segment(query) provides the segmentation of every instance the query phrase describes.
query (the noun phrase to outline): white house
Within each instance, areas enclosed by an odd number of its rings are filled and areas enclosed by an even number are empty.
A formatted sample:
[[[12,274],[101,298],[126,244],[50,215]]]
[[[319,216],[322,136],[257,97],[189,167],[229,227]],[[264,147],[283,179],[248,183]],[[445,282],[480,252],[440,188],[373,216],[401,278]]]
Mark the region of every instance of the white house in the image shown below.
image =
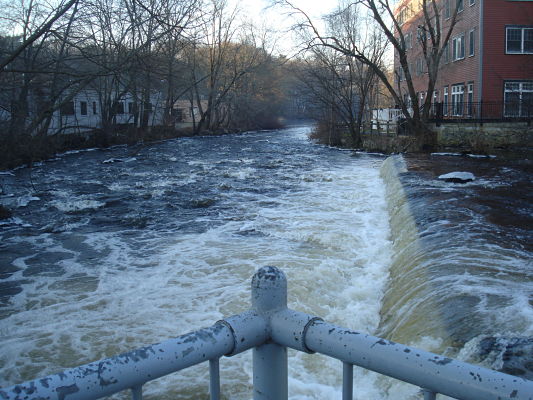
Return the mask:
[[[102,124],[102,113],[100,97],[96,90],[88,89],[76,94],[71,101],[67,102],[58,110],[54,112],[50,126],[48,130],[48,134],[63,133],[61,134],[78,133],[100,128]],[[134,125],[135,102],[132,93],[125,93],[115,104],[115,111],[114,122],[118,125]],[[148,125],[151,126],[161,125],[163,123],[164,111],[164,96],[159,92],[153,92],[150,96],[150,102],[147,104],[142,104],[140,112],[144,112],[143,107],[148,107],[149,117]]]

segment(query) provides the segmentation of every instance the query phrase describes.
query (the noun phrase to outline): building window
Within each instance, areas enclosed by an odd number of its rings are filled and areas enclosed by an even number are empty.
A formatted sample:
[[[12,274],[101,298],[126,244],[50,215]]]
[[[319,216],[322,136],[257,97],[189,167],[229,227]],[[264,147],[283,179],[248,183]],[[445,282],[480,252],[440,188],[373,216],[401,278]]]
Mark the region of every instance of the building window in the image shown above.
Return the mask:
[[[507,117],[528,117],[533,115],[533,81],[526,81],[522,82],[505,82],[504,89],[504,115]]]
[[[416,61],[416,75],[418,76],[422,75],[424,71],[423,66],[423,61],[421,58],[417,58]]]
[[[408,49],[412,49],[412,33],[409,33],[405,35],[405,48]]]
[[[446,19],[450,18],[451,17],[451,13],[450,0],[445,0],[444,5],[444,14]]]
[[[397,82],[401,82],[402,80],[402,69],[400,66],[396,71],[396,76]]]
[[[471,6],[475,5],[475,0],[469,0],[469,5]]]
[[[470,30],[469,33],[469,57],[474,56],[475,52],[475,30]]]
[[[453,61],[464,59],[465,55],[464,33],[452,39],[452,45]]]
[[[172,114],[175,118],[176,123],[177,122],[181,122],[185,120],[185,118],[186,110],[181,108],[176,108],[171,110],[171,116]]]
[[[431,102],[431,115],[435,116],[435,115],[439,114],[437,113],[438,101],[438,91],[433,91],[433,94]]]
[[[457,12],[462,12],[464,9],[464,1],[462,0],[457,0]]]
[[[417,40],[421,43],[427,40],[427,37],[426,28],[422,26],[419,26],[417,29]]]
[[[472,116],[473,114],[473,102],[474,98],[473,96],[474,86],[473,82],[467,84],[467,114],[468,116]]]
[[[115,102],[113,106],[113,114],[117,115],[118,114],[123,114],[125,113],[124,106],[124,102],[122,102],[118,101],[120,102]]]
[[[448,87],[444,87],[444,91],[443,106],[443,115],[446,116],[448,115],[448,108],[449,94]]]
[[[80,104],[80,114],[83,115],[87,116],[87,102],[85,101],[81,101]]]
[[[461,116],[463,115],[464,93],[464,86],[463,84],[459,84],[457,85],[453,85],[452,88],[452,115],[455,116]]]
[[[403,10],[402,8],[398,14],[398,23],[399,25],[403,25],[406,19],[406,10],[404,7]]]
[[[449,53],[449,47],[448,43],[446,43],[443,50],[443,56],[442,54],[444,64],[450,63],[449,62],[449,58],[450,60]]]
[[[60,114],[63,116],[71,115],[75,115],[75,110],[74,103],[72,100],[61,105],[60,110]]]
[[[533,54],[533,27],[506,27],[506,53],[511,54]]]
[[[92,104],[92,108],[94,116],[95,115],[97,114],[97,106],[96,102],[93,101]]]

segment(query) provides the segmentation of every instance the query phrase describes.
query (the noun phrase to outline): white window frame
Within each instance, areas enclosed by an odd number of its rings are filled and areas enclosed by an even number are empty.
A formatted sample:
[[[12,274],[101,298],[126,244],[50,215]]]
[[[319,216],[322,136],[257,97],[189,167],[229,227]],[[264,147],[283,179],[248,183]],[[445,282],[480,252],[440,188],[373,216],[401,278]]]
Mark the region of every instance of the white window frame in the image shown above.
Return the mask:
[[[505,30],[505,40],[506,54],[533,54],[533,49],[527,52],[524,47],[525,41],[525,33],[527,29],[533,31],[533,26],[507,26]],[[520,30],[520,51],[513,50],[509,50],[508,42],[509,42],[508,38],[508,34],[509,30]]]
[[[444,109],[443,111],[443,115],[446,116],[448,115],[448,109],[449,93],[449,89],[447,85],[445,88],[444,86],[443,104]]]
[[[412,49],[412,33],[410,32],[406,34],[404,38],[405,42],[405,45],[406,49]]]
[[[444,11],[445,19],[449,19],[451,16],[451,6],[450,1],[452,0],[444,0]]]
[[[504,84],[504,117],[528,117],[528,111],[531,112],[531,110],[528,110],[522,106],[524,106],[524,98],[526,94],[533,100],[533,81],[505,81]],[[518,106],[516,109],[517,112],[511,113],[508,112],[508,100],[507,96],[512,93],[518,95]]]
[[[469,57],[473,57],[475,54],[475,29],[473,29],[469,31],[469,51],[468,55]]]
[[[463,33],[454,37],[452,40],[452,56],[453,56],[452,60],[455,61],[461,60],[465,58],[465,34]]]
[[[424,58],[417,58],[416,61],[416,75],[419,76],[423,75],[424,74],[426,69],[425,66],[425,62]]]
[[[463,116],[464,98],[464,91],[465,87],[462,83],[460,84],[452,85],[451,91],[452,105],[452,116]]]
[[[469,5],[471,6],[475,5],[475,2],[477,1],[473,0],[469,0]]]
[[[474,83],[470,81],[467,85],[467,115],[472,117],[473,113],[474,85]]]

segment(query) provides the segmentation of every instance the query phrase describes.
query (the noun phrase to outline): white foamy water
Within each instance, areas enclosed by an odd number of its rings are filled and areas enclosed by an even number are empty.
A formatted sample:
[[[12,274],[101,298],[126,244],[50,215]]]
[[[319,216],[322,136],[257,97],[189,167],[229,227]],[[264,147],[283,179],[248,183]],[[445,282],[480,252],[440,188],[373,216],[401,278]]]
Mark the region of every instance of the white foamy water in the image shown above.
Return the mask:
[[[103,169],[94,173],[103,182],[96,196],[67,187],[56,190],[72,194],[72,202],[56,193],[43,208],[62,213],[58,233],[43,232],[29,237],[13,235],[7,239],[13,248],[27,246],[29,252],[14,259],[10,280],[20,285],[21,291],[9,298],[1,324],[2,349],[0,359],[2,387],[153,343],[213,324],[221,318],[245,311],[250,305],[250,279],[258,267],[275,264],[287,274],[290,307],[351,329],[372,333],[378,325],[381,301],[388,274],[392,248],[383,182],[378,173],[383,159],[371,156],[357,156],[307,143],[307,129],[301,128],[278,133],[264,133],[239,137],[187,139],[154,151],[154,159],[171,161],[152,170],[134,169],[138,162],[148,163],[142,154],[130,163],[97,164]],[[289,352],[289,390],[291,399],[339,399],[341,391],[342,362],[317,355]],[[201,365],[145,385],[147,399],[195,399],[207,397],[208,366]],[[251,352],[221,360],[222,391],[230,399],[251,399]],[[357,394],[361,399],[408,398],[417,391],[408,385],[391,383],[363,370],[356,370]],[[200,148],[222,140],[219,155]],[[96,152],[79,154],[80,158],[99,156]],[[245,149],[245,154],[235,154],[235,145]],[[113,158],[128,158],[118,152]],[[109,153],[99,157],[108,161]]]

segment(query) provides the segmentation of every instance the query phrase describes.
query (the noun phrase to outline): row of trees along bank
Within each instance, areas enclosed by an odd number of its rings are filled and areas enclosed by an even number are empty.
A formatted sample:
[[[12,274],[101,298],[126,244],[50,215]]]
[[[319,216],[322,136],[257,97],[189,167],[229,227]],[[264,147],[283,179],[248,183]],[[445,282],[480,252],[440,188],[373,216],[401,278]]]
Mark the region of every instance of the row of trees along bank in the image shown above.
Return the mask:
[[[0,0],[5,15],[0,21],[0,139],[13,155],[17,146],[30,160],[41,157],[35,153],[41,151],[50,140],[50,128],[54,114],[70,103],[80,91],[91,90],[98,95],[99,145],[108,145],[120,130],[117,123],[118,102],[126,93],[131,95],[133,120],[128,135],[133,140],[143,139],[149,129],[151,93],[162,93],[163,126],[174,128],[173,108],[177,100],[186,101],[199,112],[193,115],[194,133],[275,127],[281,117],[314,117],[328,131],[331,145],[332,132],[340,124],[349,131],[350,145],[360,146],[362,121],[369,118],[370,109],[394,103],[402,109],[411,128],[423,145],[432,141],[425,124],[429,110],[428,104],[419,104],[408,65],[406,39],[389,0],[340,1],[337,10],[324,18],[324,28],[316,26],[314,20],[287,0],[274,1],[280,11],[287,10],[298,18],[292,30],[298,34],[302,51],[299,58],[288,59],[273,53],[277,43],[270,31],[245,22],[236,8],[231,8],[225,0],[65,0],[53,6],[40,0]],[[428,93],[432,93],[437,78],[439,62],[457,19],[457,9],[443,28],[442,8],[444,3],[437,0],[420,0],[418,12],[423,12],[425,24],[420,28],[426,40],[420,40],[428,70]],[[392,72],[385,52],[391,45],[399,62],[401,71]],[[400,74],[405,76],[406,90],[397,83]],[[426,96],[425,103],[431,102],[431,96]]]
[[[132,115],[127,134],[130,140],[143,140],[150,131],[151,95],[159,92],[163,126],[173,131],[176,119],[174,106],[177,100],[187,103],[192,112],[192,134],[277,127],[281,117],[290,117],[298,107],[293,106],[291,97],[297,84],[285,57],[273,54],[276,43],[270,31],[246,22],[237,8],[231,8],[225,0],[69,0],[55,6],[39,0],[1,1],[5,18],[0,19],[0,139],[4,148],[9,148],[12,155],[18,147],[28,160],[37,159],[47,144],[61,136],[62,130],[51,132],[54,117],[64,110],[80,92],[89,91],[97,96],[95,108],[83,111],[98,117],[98,145],[112,144],[121,130],[117,114],[125,112],[118,105],[125,95],[129,96],[128,113]],[[4,160],[4,168],[22,160]]]
[[[463,0],[358,0],[354,1],[340,0],[335,11],[323,19],[324,23],[318,23],[306,13],[305,9],[298,8],[292,0],[277,0],[275,3],[300,17],[294,28],[300,35],[303,46],[330,77],[327,88],[321,91],[323,110],[330,110],[322,117],[322,125],[330,140],[338,123],[348,127],[352,144],[358,147],[362,142],[360,134],[363,119],[371,119],[367,114],[372,108],[394,105],[402,110],[408,131],[412,133],[418,148],[429,148],[435,146],[435,134],[428,126],[432,99],[442,59],[460,15],[460,11],[464,5]],[[413,81],[413,66],[409,64],[407,55],[410,50],[405,22],[414,15],[418,15],[415,42],[421,49],[427,75],[424,102],[420,102]],[[391,64],[393,60],[388,57],[387,48],[392,50],[398,66],[395,71]]]

